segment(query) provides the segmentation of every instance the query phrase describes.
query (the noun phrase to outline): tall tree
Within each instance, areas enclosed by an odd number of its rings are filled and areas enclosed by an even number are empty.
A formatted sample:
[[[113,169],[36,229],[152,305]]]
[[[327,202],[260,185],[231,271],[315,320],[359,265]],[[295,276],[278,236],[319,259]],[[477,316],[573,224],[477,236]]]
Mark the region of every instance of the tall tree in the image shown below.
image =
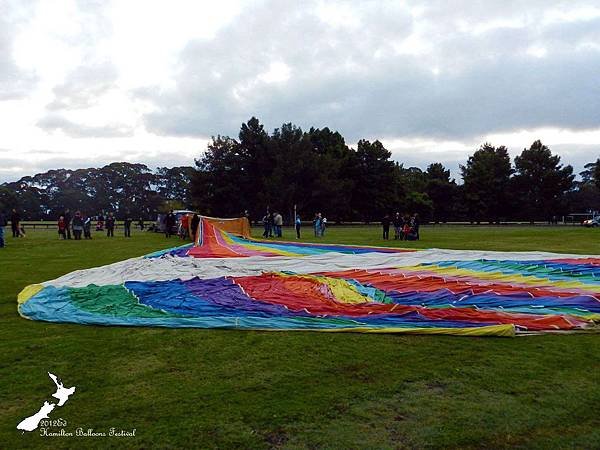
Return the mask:
[[[188,166],[180,166],[176,167],[161,167],[157,168],[155,181],[158,193],[164,200],[176,200],[181,202],[185,208],[191,208],[192,204],[191,200],[190,189],[191,180],[195,173],[195,168]]]
[[[242,154],[241,146],[236,140],[229,137],[216,136],[212,138],[204,155],[195,162],[198,170],[192,179],[192,191],[193,203],[201,213],[222,216],[235,216],[240,214],[249,202],[251,187],[248,183],[246,173],[248,169],[245,165],[247,159]]]
[[[270,178],[276,163],[275,147],[270,141],[270,137],[257,118],[253,117],[246,123],[242,124],[239,136],[239,152],[240,164],[244,169],[238,181],[245,191],[243,207],[238,212],[249,208],[254,216],[261,214],[270,203],[277,199],[264,189],[266,180]]]
[[[357,215],[361,215],[365,221],[379,220],[382,215],[394,208],[398,201],[396,194],[396,164],[390,160],[391,154],[378,139],[372,143],[367,140],[359,140],[354,157],[353,170],[355,184],[352,197],[352,205]]]
[[[558,215],[565,210],[565,194],[572,189],[574,180],[573,169],[570,165],[564,166],[560,163],[560,157],[551,153],[550,149],[537,139],[528,149],[524,149],[520,156],[515,157],[515,163],[516,173],[514,177],[514,190],[518,205],[522,206],[521,210],[525,212],[531,221],[536,220],[549,220],[554,215]]]
[[[580,173],[583,183],[590,183],[594,184],[597,189],[600,190],[600,157],[594,162],[586,163],[584,167],[585,170]]]
[[[464,183],[463,192],[471,220],[479,221],[486,220],[493,222],[499,221],[501,217],[506,217],[509,208],[508,201],[508,190],[510,177],[513,172],[509,155],[505,146],[495,147],[486,142],[469,158],[466,165],[461,165],[461,172]]]
[[[272,212],[279,212],[289,221],[293,220],[293,205],[296,204],[301,212],[311,206],[318,189],[318,169],[315,155],[308,137],[300,128],[288,123],[274,130],[269,142],[271,152],[274,161],[270,176],[263,180],[264,199],[268,199],[267,204]]]
[[[427,184],[425,189],[428,196],[432,203],[432,218],[434,222],[442,221],[444,222],[449,219],[455,207],[456,189],[456,184],[454,179],[450,180],[450,170],[448,170],[440,163],[433,163],[428,166],[426,173]]]
[[[315,190],[310,207],[315,211],[323,209],[330,219],[340,220],[351,215],[352,210],[351,197],[356,181],[349,174],[351,173],[350,166],[354,160],[352,151],[346,144],[340,133],[332,131],[328,127],[321,129],[311,128],[307,134],[312,150],[314,158]]]

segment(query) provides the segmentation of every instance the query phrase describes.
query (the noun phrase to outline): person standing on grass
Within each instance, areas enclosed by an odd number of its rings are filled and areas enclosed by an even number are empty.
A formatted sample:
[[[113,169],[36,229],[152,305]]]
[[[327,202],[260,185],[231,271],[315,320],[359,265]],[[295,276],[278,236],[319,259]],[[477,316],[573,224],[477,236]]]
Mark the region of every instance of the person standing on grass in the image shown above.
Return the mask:
[[[275,212],[273,217],[275,232],[275,236],[281,238],[282,236],[282,229],[283,221],[281,213]]]
[[[298,239],[302,238],[301,237],[301,219],[299,215],[296,215],[295,223],[295,227],[297,238]]]
[[[58,229],[59,238],[62,237],[62,239],[66,239],[66,223],[62,214],[59,218],[57,223]]]
[[[180,236],[183,240],[188,239],[189,235],[189,215],[185,214],[181,216],[180,223]]]
[[[414,214],[411,220],[411,227],[416,237],[416,241],[420,239],[419,231],[420,225],[419,217],[417,213],[414,213]]]
[[[84,222],[80,212],[78,211],[77,210],[73,219],[72,223],[74,239],[77,240],[81,240],[83,229]]]
[[[21,219],[20,215],[17,210],[13,207],[10,219],[11,221],[12,238],[18,237],[20,237],[20,223]]]
[[[97,218],[96,231],[104,231],[104,228],[105,218],[103,213],[100,213]]]
[[[71,239],[71,226],[72,218],[70,210],[67,208],[64,213],[63,216],[65,221],[66,227],[66,233],[67,239]]]
[[[327,219],[326,217],[322,217],[321,222],[320,233],[321,231],[321,236],[324,236],[327,226]]]
[[[262,236],[267,239],[271,234],[270,215],[270,214],[267,209],[267,213],[263,217],[263,221],[264,231]]]
[[[107,231],[107,237],[114,237],[115,220],[114,216],[112,212],[109,212],[105,222],[105,226]]]
[[[198,214],[194,213],[194,214],[191,221],[191,230],[192,240],[195,244],[198,231],[198,229],[200,221],[200,217]]]
[[[91,217],[87,216],[84,215],[84,223],[83,228],[84,238],[87,239],[91,239]]]
[[[127,215],[124,221],[124,236],[127,237],[131,237],[131,229],[132,219],[128,216]]]
[[[269,237],[273,237],[274,235],[274,231],[275,227],[274,222],[274,217],[275,213],[272,213],[268,215],[269,227]]]
[[[4,232],[4,228],[7,224],[7,222],[6,218],[2,212],[0,210],[0,248],[4,248],[5,246]]]
[[[321,232],[321,213],[316,213],[313,222],[314,233],[315,237],[319,237]]]
[[[383,232],[383,239],[385,240],[389,240],[389,232],[390,224],[391,222],[388,214],[386,214],[382,220]]]
[[[173,227],[175,227],[176,223],[176,217],[172,210],[170,210],[170,211],[165,218],[165,235],[168,239],[172,234],[173,230]]]
[[[395,233],[394,238],[396,240],[402,240],[403,236],[402,232],[402,228],[404,224],[403,220],[399,212],[396,212],[393,220],[393,224]]]

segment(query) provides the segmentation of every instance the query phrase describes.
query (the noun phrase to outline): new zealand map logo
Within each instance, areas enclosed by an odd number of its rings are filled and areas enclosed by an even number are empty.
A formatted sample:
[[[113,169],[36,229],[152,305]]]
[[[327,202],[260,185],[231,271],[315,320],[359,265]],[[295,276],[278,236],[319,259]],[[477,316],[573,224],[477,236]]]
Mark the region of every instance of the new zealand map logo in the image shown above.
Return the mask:
[[[55,375],[49,372],[48,373],[49,377],[53,380],[57,388],[56,392],[51,395],[59,402],[45,401],[37,413],[24,419],[17,425],[17,429],[30,432],[37,429],[41,420],[49,418],[49,414],[54,410],[56,406],[61,407],[67,402],[69,398],[75,391],[75,386],[66,389],[60,379]]]

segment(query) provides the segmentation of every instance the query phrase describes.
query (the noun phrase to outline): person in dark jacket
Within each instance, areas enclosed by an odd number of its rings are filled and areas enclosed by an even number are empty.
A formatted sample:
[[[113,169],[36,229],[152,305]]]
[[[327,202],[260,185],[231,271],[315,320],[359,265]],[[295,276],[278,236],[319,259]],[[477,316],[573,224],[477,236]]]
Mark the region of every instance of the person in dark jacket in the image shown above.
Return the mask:
[[[166,215],[165,220],[165,234],[168,239],[173,233],[173,228],[175,227],[176,221],[176,217],[172,210]]]
[[[133,221],[129,216],[126,216],[125,220],[124,221],[124,236],[127,237],[131,237],[131,225]]]
[[[262,236],[267,239],[271,233],[270,216],[268,210],[265,216],[263,216],[262,222],[263,220],[264,231]]]
[[[388,214],[386,214],[382,220],[383,232],[383,239],[385,240],[389,240],[389,230],[391,221]]]
[[[115,220],[114,216],[112,212],[109,212],[105,222],[105,226],[107,231],[107,237],[114,237]]]
[[[105,219],[105,218],[102,212],[101,214],[98,215],[97,220],[96,227],[96,231],[104,231]]]
[[[301,219],[299,215],[296,215],[295,223],[295,227],[297,238],[298,239],[302,238],[301,237]]]
[[[192,240],[194,244],[196,241],[200,220],[200,216],[199,215],[195,213],[192,218],[191,223],[191,228]]]
[[[91,239],[91,217],[83,215],[84,223],[83,228],[84,238],[87,239]]]
[[[415,212],[411,220],[411,227],[416,237],[416,241],[420,239],[419,229],[420,227],[419,215]]]
[[[274,220],[276,212],[268,215],[269,229],[269,237],[273,237],[274,236],[275,226],[275,220]]]
[[[72,218],[71,213],[69,209],[66,209],[63,215],[66,227],[66,231],[67,239],[71,239],[71,226]]]
[[[11,223],[12,237],[20,237],[20,223],[21,219],[20,215],[16,209],[12,209],[11,215],[10,217]]]
[[[0,212],[0,248],[4,248],[5,246],[4,232],[4,228],[7,224],[7,222],[6,218],[2,212]]]
[[[404,225],[404,222],[399,212],[397,212],[394,217],[393,222],[394,229],[395,233],[394,238],[396,240],[400,239],[402,241],[403,237],[402,229]]]
[[[81,240],[81,238],[83,230],[84,222],[80,212],[78,211],[77,211],[72,221],[73,233],[75,241],[76,240]]]

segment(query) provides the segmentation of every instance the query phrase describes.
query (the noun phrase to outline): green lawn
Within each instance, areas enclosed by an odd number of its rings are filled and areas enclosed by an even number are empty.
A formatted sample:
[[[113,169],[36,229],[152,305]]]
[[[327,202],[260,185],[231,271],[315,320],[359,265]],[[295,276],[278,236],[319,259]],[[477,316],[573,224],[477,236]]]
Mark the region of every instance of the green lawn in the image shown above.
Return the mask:
[[[289,332],[256,332],[182,329],[112,328],[49,324],[21,319],[16,312],[16,295],[25,285],[51,279],[73,270],[102,265],[174,245],[178,241],[153,233],[135,233],[133,237],[108,239],[96,232],[92,241],[59,241],[55,232],[36,231],[21,239],[8,238],[8,247],[0,250],[0,449],[42,447],[53,448],[118,447],[149,448],[213,447],[364,448],[506,448],[600,448],[600,335],[572,335],[507,338],[476,338]],[[540,250],[600,254],[600,230],[554,227],[438,227],[422,227],[422,241],[405,246],[510,250]],[[46,371],[60,375],[67,386],[76,385],[78,390],[65,406],[50,415],[68,420],[67,430],[136,429],[136,438],[42,437],[36,432],[23,435],[15,429],[18,421],[35,412],[54,390]],[[324,241],[363,244],[382,244],[377,227],[330,228]]]

